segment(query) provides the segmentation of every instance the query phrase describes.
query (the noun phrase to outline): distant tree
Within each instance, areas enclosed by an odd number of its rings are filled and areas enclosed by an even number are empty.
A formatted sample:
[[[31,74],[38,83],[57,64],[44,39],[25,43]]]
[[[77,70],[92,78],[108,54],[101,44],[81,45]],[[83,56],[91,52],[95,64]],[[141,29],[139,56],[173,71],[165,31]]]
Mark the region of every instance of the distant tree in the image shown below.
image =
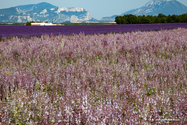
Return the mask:
[[[171,18],[171,23],[175,23],[177,19],[177,16],[176,15],[172,15]]]
[[[31,22],[26,22],[26,26],[31,26]]]
[[[115,18],[115,22],[118,24],[125,24],[126,23],[124,18],[122,16],[118,16]]]
[[[179,16],[180,23],[181,22],[187,22],[187,13],[185,14],[183,14]]]
[[[126,16],[126,20],[128,24],[134,24],[138,23],[138,21],[137,16],[130,14]]]
[[[159,13],[158,16],[158,18],[162,18],[167,16],[166,15]]]
[[[167,24],[168,23],[171,23],[172,22],[171,15],[168,15],[166,19]]]
[[[157,19],[158,22],[154,22],[157,23],[166,23],[166,20],[167,16],[163,14],[159,13],[161,14],[158,14]]]
[[[148,23],[149,23],[149,20],[148,19],[144,14],[141,18],[141,23],[145,24]]]
[[[121,18],[122,17],[118,16],[116,18],[115,16],[115,21],[117,24],[121,24]]]
[[[178,23],[180,22],[180,16],[178,15],[174,15],[175,17],[175,21],[173,22]]]
[[[155,17],[154,20],[153,24],[154,23],[160,23],[160,21],[158,17]]]
[[[146,17],[149,21],[149,23],[153,23],[154,21],[154,17],[151,15],[147,15],[147,17]]]

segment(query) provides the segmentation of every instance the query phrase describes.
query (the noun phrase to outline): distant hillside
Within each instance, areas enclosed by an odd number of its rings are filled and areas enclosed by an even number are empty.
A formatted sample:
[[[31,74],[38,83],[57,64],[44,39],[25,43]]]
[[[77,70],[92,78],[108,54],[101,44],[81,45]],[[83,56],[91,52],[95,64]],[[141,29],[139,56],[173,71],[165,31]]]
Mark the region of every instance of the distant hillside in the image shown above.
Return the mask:
[[[142,15],[151,15],[156,16],[160,13],[164,14],[165,15],[174,15],[172,14],[178,15],[182,14],[187,13],[187,6],[184,5],[176,0],[150,0],[147,4],[137,9],[134,9],[121,14],[123,16],[125,14]],[[111,21],[114,21],[116,16],[112,16],[110,17],[105,17],[102,19],[107,19]]]
[[[104,17],[100,20],[105,21],[114,21],[116,16],[117,16],[119,15],[114,15],[110,17]]]
[[[172,14],[178,15],[182,14],[187,13],[187,6],[184,5],[176,0],[152,0],[147,3],[147,4],[142,7],[137,9],[131,10],[122,14],[122,15],[126,14],[141,15],[151,15],[156,16],[160,13],[164,14],[165,15],[174,15]]]
[[[0,22],[17,22],[21,23],[22,22],[34,21],[47,22],[45,21],[56,23],[61,23],[67,21],[82,21],[93,20],[93,19],[89,12],[87,11],[83,8],[73,7],[75,8],[58,7],[45,2],[41,2],[43,3],[24,5],[18,6],[4,9],[0,9]]]

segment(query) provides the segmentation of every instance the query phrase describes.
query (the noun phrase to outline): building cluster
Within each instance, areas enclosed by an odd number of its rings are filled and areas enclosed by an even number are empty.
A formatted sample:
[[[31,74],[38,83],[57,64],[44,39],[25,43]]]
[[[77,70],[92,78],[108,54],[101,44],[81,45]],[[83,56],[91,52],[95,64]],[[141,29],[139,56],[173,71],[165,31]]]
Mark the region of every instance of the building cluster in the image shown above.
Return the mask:
[[[63,24],[59,24],[47,23],[41,22],[43,23],[31,23],[32,26],[52,26],[61,25]]]

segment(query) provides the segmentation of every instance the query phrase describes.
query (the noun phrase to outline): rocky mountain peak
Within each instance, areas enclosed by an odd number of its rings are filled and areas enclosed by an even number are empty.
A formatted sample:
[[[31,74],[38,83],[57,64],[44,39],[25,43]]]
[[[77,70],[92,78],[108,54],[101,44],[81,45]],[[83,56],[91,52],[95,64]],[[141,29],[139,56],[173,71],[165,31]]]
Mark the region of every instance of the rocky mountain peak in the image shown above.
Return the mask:
[[[45,21],[56,23],[61,23],[67,21],[85,21],[93,19],[90,13],[83,8],[79,7],[65,8],[67,7],[58,7],[46,2],[41,2],[43,3],[34,4],[22,5],[10,8],[2,9],[0,9],[0,22],[23,22],[34,21],[47,22]]]

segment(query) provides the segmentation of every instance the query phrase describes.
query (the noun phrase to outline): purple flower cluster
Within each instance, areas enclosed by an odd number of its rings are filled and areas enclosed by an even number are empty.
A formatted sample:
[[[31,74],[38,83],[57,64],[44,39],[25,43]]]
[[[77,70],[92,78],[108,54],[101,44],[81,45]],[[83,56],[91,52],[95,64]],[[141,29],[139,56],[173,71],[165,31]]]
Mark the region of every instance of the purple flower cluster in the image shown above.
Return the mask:
[[[59,26],[0,26],[0,38],[4,36],[4,37],[17,36],[22,36],[26,37],[31,36],[41,36],[42,34],[46,34],[50,35],[52,34],[57,35],[61,34],[62,35],[66,35],[83,33],[88,34],[106,33],[117,32],[115,33],[123,32],[142,31],[158,30],[165,29],[172,29],[182,27],[180,28],[185,28],[187,27],[187,23],[167,23],[165,24],[133,24],[115,25],[77,25]]]
[[[69,36],[65,35],[43,35],[40,37],[30,37],[30,39],[14,37],[10,39],[3,39],[0,43],[0,124],[86,124],[108,124],[112,125],[119,124],[159,124],[167,121],[173,124],[185,124],[187,120],[187,40],[187,29],[183,28],[178,29],[143,32],[138,31],[136,32],[86,35],[82,33]],[[35,29],[41,29],[44,27],[39,27]],[[36,27],[30,27],[31,29]]]

